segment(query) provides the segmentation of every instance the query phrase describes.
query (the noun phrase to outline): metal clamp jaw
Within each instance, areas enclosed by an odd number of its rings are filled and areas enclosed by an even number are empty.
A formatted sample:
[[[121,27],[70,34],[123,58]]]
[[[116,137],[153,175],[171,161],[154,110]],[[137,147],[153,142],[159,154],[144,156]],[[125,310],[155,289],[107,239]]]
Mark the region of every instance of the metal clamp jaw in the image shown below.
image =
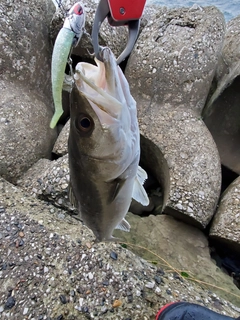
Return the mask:
[[[142,14],[146,0],[101,0],[97,8],[93,25],[92,34],[92,41],[95,54],[97,59],[101,60],[99,43],[98,42],[98,34],[102,23],[107,16],[108,22],[113,26],[128,26],[129,33],[128,40],[126,47],[117,60],[118,64],[122,62],[131,52],[136,41],[139,32],[140,18]]]

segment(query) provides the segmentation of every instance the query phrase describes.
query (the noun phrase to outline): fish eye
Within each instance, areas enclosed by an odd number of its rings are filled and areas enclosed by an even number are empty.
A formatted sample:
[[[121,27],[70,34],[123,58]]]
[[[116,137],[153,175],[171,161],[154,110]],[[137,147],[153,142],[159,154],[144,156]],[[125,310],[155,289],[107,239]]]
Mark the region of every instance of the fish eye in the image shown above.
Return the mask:
[[[77,119],[76,124],[77,129],[81,132],[88,133],[93,130],[94,124],[92,118],[90,116],[82,114],[80,114]]]

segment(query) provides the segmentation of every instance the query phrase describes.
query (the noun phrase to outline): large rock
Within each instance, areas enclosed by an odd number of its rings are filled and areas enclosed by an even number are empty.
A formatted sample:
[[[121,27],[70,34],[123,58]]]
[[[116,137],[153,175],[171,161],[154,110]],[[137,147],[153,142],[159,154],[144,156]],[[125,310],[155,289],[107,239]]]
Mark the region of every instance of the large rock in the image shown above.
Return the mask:
[[[127,65],[126,76],[129,81],[132,93],[137,102],[140,128],[142,136],[141,142],[142,154],[141,160],[144,167],[151,172],[163,186],[164,196],[163,210],[189,222],[205,228],[214,214],[220,192],[221,178],[220,160],[216,146],[209,132],[199,116],[204,105],[215,70],[222,45],[224,32],[224,19],[219,10],[214,7],[199,8],[195,6],[191,8],[168,9],[159,7],[142,32]]]
[[[26,190],[29,194],[51,203],[60,208],[68,209],[69,213],[77,212],[72,206],[69,201],[68,194],[68,186],[70,177],[69,175],[68,154],[56,160],[52,161],[45,159],[41,159],[35,164],[18,180],[18,184],[22,189]]]
[[[6,79],[14,79],[27,86],[29,89],[34,90],[46,101],[51,98],[50,79],[51,49],[49,39],[49,28],[51,19],[54,12],[54,7],[51,0],[44,0],[40,2],[38,0],[20,1],[8,0],[10,1],[1,1],[0,6],[0,19],[1,23],[0,38],[0,77]],[[50,103],[48,107],[50,108]]]
[[[214,239],[222,242],[228,245],[228,247],[235,247],[236,252],[240,252],[240,177],[239,177],[233,181],[225,191],[222,195],[218,208],[213,220],[210,231],[210,236]]]
[[[68,138],[70,130],[70,122],[69,119],[62,129],[54,145],[53,149],[53,153],[57,155],[58,156],[62,156],[68,153]]]
[[[8,80],[5,81],[0,79],[0,92],[1,90],[0,102],[0,175],[9,181],[16,182],[18,178],[34,164],[39,158],[50,158],[53,145],[56,138],[56,131],[51,129],[49,125],[52,114],[51,110],[34,91],[30,90],[27,86]]]
[[[129,234],[121,231],[115,231],[116,236],[130,244],[129,248],[145,259],[151,261],[157,261],[168,268],[183,272],[194,281],[207,285],[208,289],[217,293],[223,298],[228,299],[240,307],[239,291],[233,282],[233,279],[219,269],[210,256],[207,238],[202,232],[194,227],[185,224],[167,215],[152,216],[141,218],[128,212],[126,219],[131,225],[131,230]]]
[[[191,224],[195,225],[201,228],[206,227],[213,215],[218,201],[221,185],[221,170],[219,156],[214,142],[209,132],[201,120],[188,111],[183,108],[177,110],[165,105],[159,105],[159,110],[148,111],[140,110],[139,120],[142,137],[141,138],[141,159],[143,166],[155,176],[162,185],[164,198],[163,203],[163,211]]]
[[[64,212],[47,203],[41,202],[1,179],[0,184],[0,214],[1,220],[0,231],[0,315],[2,319],[33,319],[45,318],[73,320],[88,319],[107,319],[117,320],[130,318],[134,320],[141,319],[148,320],[153,319],[161,306],[171,301],[181,300],[199,303],[222,314],[226,314],[235,318],[239,315],[237,307],[195,284],[188,281],[171,272],[165,272],[148,263],[131,252],[114,243],[105,243],[93,244],[93,234],[84,226],[70,217],[64,219]]]
[[[217,145],[220,155],[222,164],[240,175],[240,150],[239,146],[240,136],[240,110],[239,106],[240,100],[240,93],[239,89],[240,83],[240,29],[239,31],[240,15],[228,23],[222,51],[211,92],[208,102],[203,113],[204,120],[210,131]]]
[[[139,104],[139,109],[146,104],[146,108],[152,108],[161,101],[162,104],[169,103],[177,107],[180,105],[185,105],[187,109],[197,111],[198,115],[204,106],[217,65],[218,59],[222,49],[225,26],[225,21],[222,13],[215,7],[210,7],[200,8],[198,5],[191,8],[183,8],[171,9],[157,7],[153,15],[149,19],[148,23],[142,31],[128,62],[127,67],[126,74],[131,85],[132,92],[138,99],[143,101]]]
[[[56,130],[50,130],[49,123],[53,114],[50,81],[50,72],[51,52],[49,38],[49,27],[54,8],[51,0],[45,0],[40,3],[36,0],[17,2],[11,0],[1,2],[0,7],[0,19],[1,23],[0,40],[0,88],[1,92],[0,105],[0,133],[1,137],[0,146],[0,174],[10,181],[15,182],[21,174],[39,159],[43,157],[50,158],[53,144],[56,138]]]

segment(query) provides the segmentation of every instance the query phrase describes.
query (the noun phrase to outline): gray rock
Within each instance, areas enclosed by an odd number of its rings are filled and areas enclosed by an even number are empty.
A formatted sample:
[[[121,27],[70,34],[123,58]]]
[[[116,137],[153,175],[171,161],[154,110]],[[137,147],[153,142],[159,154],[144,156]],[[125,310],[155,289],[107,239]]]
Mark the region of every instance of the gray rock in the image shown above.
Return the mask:
[[[159,274],[157,268],[116,243],[94,243],[92,233],[78,221],[70,217],[58,220],[57,215],[64,211],[59,210],[55,214],[51,213],[53,206],[32,197],[27,193],[1,179],[0,184],[0,203],[6,209],[1,214],[0,232],[6,233],[6,227],[10,227],[9,236],[1,240],[0,252],[1,258],[5,261],[10,261],[16,265],[1,271],[0,278],[0,301],[6,301],[6,287],[19,289],[14,290],[15,307],[10,310],[1,310],[1,317],[9,319],[21,319],[24,309],[33,318],[38,318],[40,314],[45,318],[49,317],[56,319],[64,314],[66,320],[86,319],[86,310],[88,319],[103,318],[109,320],[118,320],[126,318],[152,320],[161,306],[171,301],[182,300],[198,303],[218,312],[235,318],[239,316],[239,309],[234,305],[192,282],[177,278],[172,271],[164,267],[165,273],[161,273],[161,284],[148,286],[155,283],[156,276]],[[16,228],[20,222],[24,228],[24,246],[17,247],[17,237]],[[114,300],[120,300],[124,306],[111,311]],[[110,254],[113,250],[118,256],[117,260],[111,259]],[[94,275],[94,281],[89,282],[88,272]],[[62,304],[60,297],[65,297],[67,303]],[[109,283],[105,288],[102,283],[107,279]],[[23,261],[26,256],[30,257],[28,261]],[[24,281],[19,282],[19,274]],[[123,276],[127,277],[127,281],[123,280]]]
[[[24,86],[16,81],[4,80],[0,80],[0,92],[1,90],[0,102],[0,175],[10,181],[14,182],[37,161],[41,158],[50,158],[53,145],[56,138],[56,130],[50,129],[49,125],[52,114],[51,109],[43,101],[34,91],[30,90],[28,86]]]
[[[213,7],[199,8],[201,7],[171,9],[159,8],[142,31],[127,65],[126,74],[130,84],[132,94],[137,101],[139,122],[141,134],[141,159],[145,168],[150,170],[162,185],[164,195],[163,210],[189,222],[205,228],[214,214],[220,192],[221,178],[220,160],[216,146],[208,130],[199,115],[204,105],[216,67],[223,40],[224,28],[224,19],[219,10]],[[205,192],[205,197],[199,196],[200,192]],[[194,204],[190,210],[188,203]]]
[[[197,7],[172,9],[157,7],[154,14],[150,16],[147,24],[142,31],[128,62],[126,73],[132,88],[132,94],[143,100],[139,107],[146,106],[153,108],[154,103],[169,103],[174,106],[185,105],[188,110],[190,109],[200,113],[204,106],[217,65],[219,55],[222,47],[225,27],[225,21],[222,13],[215,7],[207,7],[203,8]]]
[[[114,231],[116,236],[130,244],[128,248],[148,261],[160,261],[162,265],[170,269],[174,268],[176,272],[183,271],[191,278],[196,281],[207,283],[209,284],[208,289],[215,292],[223,298],[227,299],[240,307],[239,295],[239,291],[233,283],[232,278],[220,270],[213,261],[210,256],[207,238],[202,232],[194,227],[185,224],[167,215],[163,215],[155,216],[151,215],[147,217],[141,218],[128,212],[126,219],[131,225],[131,230],[129,234],[118,230]],[[221,291],[218,287],[224,288]]]
[[[154,174],[163,188],[163,211],[173,215],[189,223],[194,224],[200,227],[206,227],[214,214],[217,202],[219,197],[221,185],[221,171],[219,155],[214,142],[208,130],[201,120],[183,108],[177,110],[169,106],[163,105],[159,105],[159,110],[140,109],[139,115],[139,119],[141,134],[141,160],[145,168]],[[183,159],[178,155],[182,152],[187,155],[187,159]]]
[[[223,47],[215,77],[208,101],[203,113],[204,120],[210,131],[217,145],[220,155],[222,164],[229,168],[240,175],[240,150],[239,146],[240,136],[240,110],[239,106],[240,96],[239,88],[240,84],[240,80],[238,76],[240,75],[240,29],[239,31],[240,15],[228,23]]]
[[[24,172],[41,157],[50,158],[53,144],[56,138],[56,130],[50,130],[49,125],[52,114],[50,82],[50,73],[51,51],[49,40],[49,26],[54,9],[54,7],[51,0],[45,0],[41,2],[34,0],[19,2],[8,0],[0,3],[0,19],[2,27],[0,33],[0,87],[1,91],[0,132],[1,137],[0,146],[0,174],[10,181],[15,182],[23,172]]]
[[[69,174],[68,157],[68,153],[66,155],[54,161],[49,161],[45,159],[40,160],[31,168],[24,174],[18,182],[18,185],[23,189],[30,193],[29,194],[54,204],[55,206],[69,210],[72,214],[74,209],[69,201],[68,194]]]
[[[64,126],[59,135],[54,145],[53,149],[53,153],[57,154],[58,156],[62,156],[68,153],[68,139],[70,128],[70,121],[68,121]]]
[[[27,85],[28,88],[37,92],[46,101],[51,98],[50,81],[50,73],[51,49],[49,39],[49,28],[51,19],[54,12],[54,6],[51,0],[46,0],[39,2],[38,0],[20,1],[9,0],[0,2],[0,19],[1,23],[0,40],[0,72],[1,78],[18,80],[21,83]],[[49,109],[51,109],[49,104]]]
[[[210,236],[215,239],[222,241],[227,244],[231,247],[235,246],[239,252],[240,248],[240,177],[239,177],[233,181],[225,191],[222,195],[218,208],[213,220],[210,231]]]

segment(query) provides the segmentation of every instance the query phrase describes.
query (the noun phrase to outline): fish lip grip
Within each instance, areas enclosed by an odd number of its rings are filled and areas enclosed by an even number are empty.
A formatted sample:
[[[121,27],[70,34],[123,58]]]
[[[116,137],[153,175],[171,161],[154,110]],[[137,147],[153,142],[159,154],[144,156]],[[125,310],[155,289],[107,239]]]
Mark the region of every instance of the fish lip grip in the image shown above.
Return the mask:
[[[93,25],[92,34],[92,41],[95,54],[97,59],[102,60],[100,54],[100,49],[98,41],[98,34],[102,23],[107,16],[110,25],[115,26],[128,26],[129,34],[128,41],[126,46],[124,50],[120,55],[117,60],[118,64],[122,62],[131,52],[136,41],[139,31],[140,22],[139,20],[142,14],[145,4],[146,0],[100,0],[99,4],[97,8]]]

